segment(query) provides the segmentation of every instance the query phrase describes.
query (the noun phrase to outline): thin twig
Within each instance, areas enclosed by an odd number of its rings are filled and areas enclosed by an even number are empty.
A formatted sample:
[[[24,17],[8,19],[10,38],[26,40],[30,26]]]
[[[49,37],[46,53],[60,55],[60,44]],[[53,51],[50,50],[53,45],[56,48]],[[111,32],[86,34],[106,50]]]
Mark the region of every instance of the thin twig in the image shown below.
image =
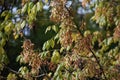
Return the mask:
[[[32,77],[39,78],[45,76],[47,74],[39,74],[41,75],[34,76]]]
[[[92,53],[92,54],[100,68],[100,70],[101,70],[103,75],[105,79],[106,80],[108,80],[104,72],[103,68],[100,63],[97,57],[94,52],[90,47],[89,49]]]
[[[6,80],[7,78],[8,77],[0,76],[0,80],[4,80],[5,79]]]
[[[14,70],[7,66],[3,63],[4,67],[15,74],[18,75],[19,78],[20,73]],[[46,75],[47,74],[39,74],[41,75],[33,76],[31,77],[38,78],[39,78]]]
[[[20,73],[16,71],[10,68],[11,67],[4,66],[5,68],[14,73],[18,75]]]

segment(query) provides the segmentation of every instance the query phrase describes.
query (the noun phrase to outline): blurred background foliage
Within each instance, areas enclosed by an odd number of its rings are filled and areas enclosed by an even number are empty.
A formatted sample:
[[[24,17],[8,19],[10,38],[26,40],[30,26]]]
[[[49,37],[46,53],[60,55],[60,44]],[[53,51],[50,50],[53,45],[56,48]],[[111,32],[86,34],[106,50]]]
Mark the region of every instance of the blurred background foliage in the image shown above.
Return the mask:
[[[47,80],[51,79],[56,80],[119,80],[120,76],[120,40],[119,42],[120,34],[119,30],[120,26],[120,0],[55,0],[0,0],[0,79],[5,80],[17,80],[21,79],[32,80]],[[89,37],[92,36],[92,38]]]

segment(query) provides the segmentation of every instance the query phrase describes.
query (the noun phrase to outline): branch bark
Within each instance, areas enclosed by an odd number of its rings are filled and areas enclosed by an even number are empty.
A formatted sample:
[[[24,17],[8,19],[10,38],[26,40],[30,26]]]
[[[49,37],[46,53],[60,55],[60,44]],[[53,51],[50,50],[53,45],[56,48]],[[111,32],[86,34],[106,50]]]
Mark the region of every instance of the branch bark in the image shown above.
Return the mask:
[[[108,80],[106,76],[102,66],[99,61],[93,50],[90,48],[89,49],[92,53],[92,54],[100,68],[100,70],[102,73],[105,79],[106,80]]]

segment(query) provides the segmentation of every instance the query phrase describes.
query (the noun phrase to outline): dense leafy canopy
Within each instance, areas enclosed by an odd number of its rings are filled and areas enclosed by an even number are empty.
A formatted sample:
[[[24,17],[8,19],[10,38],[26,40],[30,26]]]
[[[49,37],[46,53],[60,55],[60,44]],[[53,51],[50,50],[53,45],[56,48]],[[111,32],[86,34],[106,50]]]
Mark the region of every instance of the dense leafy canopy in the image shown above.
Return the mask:
[[[119,80],[120,78],[120,20],[120,0],[1,0],[0,3],[0,80],[25,80],[65,80]]]

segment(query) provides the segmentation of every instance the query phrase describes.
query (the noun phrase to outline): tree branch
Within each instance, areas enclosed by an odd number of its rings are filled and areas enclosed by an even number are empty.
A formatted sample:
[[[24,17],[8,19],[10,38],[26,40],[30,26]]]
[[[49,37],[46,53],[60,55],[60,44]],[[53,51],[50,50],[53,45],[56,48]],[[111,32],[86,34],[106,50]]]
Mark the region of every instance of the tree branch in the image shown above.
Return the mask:
[[[97,57],[94,52],[90,47],[89,49],[92,53],[92,54],[100,68],[100,70],[101,70],[103,75],[105,79],[106,80],[108,80],[104,72],[103,68],[100,63]]]
[[[18,75],[20,73],[16,71],[7,66],[3,63],[3,66],[10,71]]]
[[[47,74],[39,74],[41,75],[33,76],[33,77],[37,78],[45,76]]]
[[[14,70],[7,66],[3,63],[3,66],[7,69],[15,74],[19,77],[20,79],[19,74],[20,76],[20,73]],[[41,75],[33,76],[31,77],[38,78],[45,76],[47,74],[39,74]],[[1,77],[1,76],[0,75],[0,77]]]

